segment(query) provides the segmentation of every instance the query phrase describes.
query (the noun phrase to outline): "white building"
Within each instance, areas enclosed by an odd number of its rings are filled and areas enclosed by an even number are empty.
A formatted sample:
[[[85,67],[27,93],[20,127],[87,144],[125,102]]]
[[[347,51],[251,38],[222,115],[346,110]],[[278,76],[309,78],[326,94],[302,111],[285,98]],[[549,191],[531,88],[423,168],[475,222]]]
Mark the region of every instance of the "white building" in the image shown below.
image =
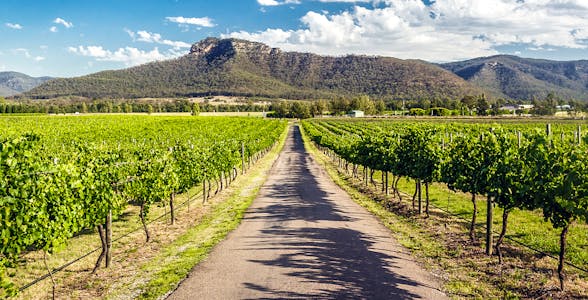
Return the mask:
[[[364,117],[364,112],[360,110],[352,110],[348,115],[351,117],[359,118]]]

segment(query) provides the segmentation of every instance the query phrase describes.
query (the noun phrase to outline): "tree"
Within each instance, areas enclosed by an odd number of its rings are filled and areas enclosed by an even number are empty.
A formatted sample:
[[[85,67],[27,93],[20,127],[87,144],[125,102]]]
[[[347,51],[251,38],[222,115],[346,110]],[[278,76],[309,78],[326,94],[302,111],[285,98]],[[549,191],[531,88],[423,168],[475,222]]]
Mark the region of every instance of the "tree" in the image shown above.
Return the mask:
[[[287,118],[291,117],[291,107],[290,102],[284,101],[280,101],[280,102],[272,104],[272,108],[274,112],[273,116],[280,118]]]
[[[483,94],[479,96],[477,100],[477,114],[481,116],[485,116],[487,115],[487,111],[489,108],[489,104],[487,100],[486,99],[484,94]]]
[[[194,116],[198,116],[201,110],[200,111],[200,107],[198,103],[194,102],[193,102],[191,106],[191,115]]]
[[[344,114],[352,109],[351,104],[351,103],[348,99],[341,97],[336,97],[338,98],[334,98],[331,102],[331,106],[333,114],[339,115],[340,114]]]
[[[124,112],[127,113],[132,113],[133,111],[132,105],[129,103],[125,103],[124,106]]]
[[[499,115],[500,113],[500,109],[506,102],[504,99],[500,98],[495,101],[495,102],[492,106],[492,115]]]
[[[310,106],[309,104],[304,102],[298,101],[297,101],[293,103],[291,107],[291,111],[292,117],[302,119],[310,118],[311,117]]]
[[[462,106],[466,108],[471,115],[471,109],[473,109],[477,102],[476,99],[476,97],[469,95],[467,95],[463,97],[460,102],[461,102]]]
[[[386,109],[386,103],[382,100],[380,99],[375,102],[375,109],[377,114],[379,115],[383,114]]]
[[[328,107],[328,103],[326,100],[322,100],[322,99],[313,102],[311,110],[313,116],[322,115],[324,114]]]

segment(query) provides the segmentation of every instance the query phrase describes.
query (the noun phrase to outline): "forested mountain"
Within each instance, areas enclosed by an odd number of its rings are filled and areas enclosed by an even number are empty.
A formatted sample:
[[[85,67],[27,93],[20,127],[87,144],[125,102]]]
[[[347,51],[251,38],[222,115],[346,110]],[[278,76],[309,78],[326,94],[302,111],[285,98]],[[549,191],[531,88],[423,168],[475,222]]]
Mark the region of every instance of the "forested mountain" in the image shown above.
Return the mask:
[[[438,66],[423,61],[367,56],[329,57],[306,53],[285,52],[260,43],[234,39],[208,38],[193,45],[189,54],[176,59],[151,63],[118,71],[106,71],[75,78],[52,80],[28,92],[26,96],[34,98],[49,98],[74,95],[95,98],[178,97],[212,95],[257,96],[292,99],[327,98],[339,95],[344,96],[367,95],[384,99],[458,98],[464,95],[481,94],[481,90],[452,73]]]
[[[0,96],[10,96],[14,95],[31,90],[33,88],[51,79],[51,77],[43,77],[35,78],[21,73],[15,72],[0,72]]]
[[[464,79],[484,89],[488,90],[496,97],[527,100],[535,97],[541,99],[551,92],[564,99],[588,99],[588,60],[574,61],[556,61],[520,58],[515,56],[498,55],[490,57],[478,58],[466,61],[442,64],[442,67],[453,72]]]

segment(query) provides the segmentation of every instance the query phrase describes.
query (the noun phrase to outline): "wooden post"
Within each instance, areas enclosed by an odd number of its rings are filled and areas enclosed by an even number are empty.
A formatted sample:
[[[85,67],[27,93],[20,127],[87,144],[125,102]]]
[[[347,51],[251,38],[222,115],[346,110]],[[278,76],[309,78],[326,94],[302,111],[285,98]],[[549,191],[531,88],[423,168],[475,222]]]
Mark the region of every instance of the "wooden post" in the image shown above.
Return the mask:
[[[521,146],[521,131],[517,131],[517,134],[518,148],[522,147]]]
[[[202,189],[203,199],[203,203],[207,202],[206,201],[206,179],[203,179],[202,184]]]
[[[242,175],[246,174],[245,173],[245,151],[244,142],[242,142],[241,149],[242,166]]]
[[[174,225],[175,221],[174,203],[175,194],[173,193],[171,193],[169,201],[170,207],[171,224]]]
[[[493,250],[492,252],[493,238],[492,234],[493,218],[493,211],[492,198],[489,194],[487,197],[487,214],[486,235],[486,254],[491,257]]]
[[[418,192],[418,213],[419,215],[422,214],[422,196],[421,181],[419,178],[417,182]]]
[[[388,195],[389,195],[389,173],[387,170],[385,173],[385,194]]]
[[[112,210],[109,210],[109,211],[106,218],[106,251],[106,268],[109,268],[111,264],[111,260],[112,256],[111,254],[112,242]]]
[[[578,145],[581,145],[582,143],[582,139],[581,141],[582,137],[581,130],[581,125],[578,125],[577,129],[578,139]]]
[[[546,126],[546,135],[549,136],[550,136],[552,132],[551,128],[551,124],[549,123],[547,123]]]

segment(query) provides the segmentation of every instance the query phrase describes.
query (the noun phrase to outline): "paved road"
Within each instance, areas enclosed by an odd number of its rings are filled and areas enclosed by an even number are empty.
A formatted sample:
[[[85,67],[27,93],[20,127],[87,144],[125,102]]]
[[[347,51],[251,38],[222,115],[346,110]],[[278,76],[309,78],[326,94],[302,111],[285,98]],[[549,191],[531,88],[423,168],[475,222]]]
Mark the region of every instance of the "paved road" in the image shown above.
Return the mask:
[[[448,298],[437,289],[438,283],[425,271],[414,262],[389,234],[388,230],[364,209],[352,201],[348,195],[335,184],[305,150],[298,127],[293,127],[289,133],[285,147],[272,169],[258,196],[246,214],[241,225],[213,250],[208,259],[194,268],[188,277],[168,299],[384,299],[443,299]]]

